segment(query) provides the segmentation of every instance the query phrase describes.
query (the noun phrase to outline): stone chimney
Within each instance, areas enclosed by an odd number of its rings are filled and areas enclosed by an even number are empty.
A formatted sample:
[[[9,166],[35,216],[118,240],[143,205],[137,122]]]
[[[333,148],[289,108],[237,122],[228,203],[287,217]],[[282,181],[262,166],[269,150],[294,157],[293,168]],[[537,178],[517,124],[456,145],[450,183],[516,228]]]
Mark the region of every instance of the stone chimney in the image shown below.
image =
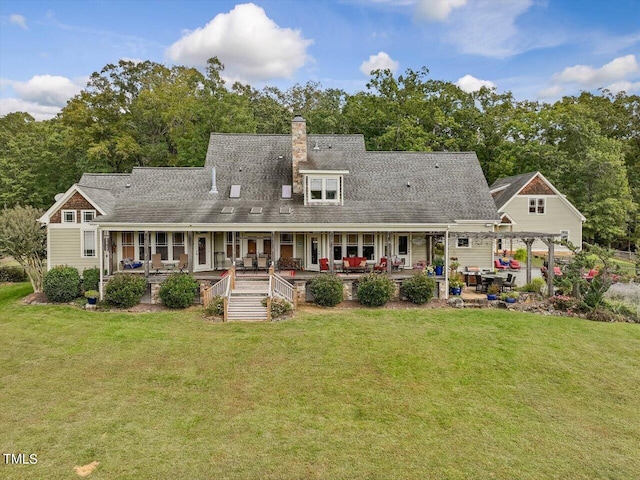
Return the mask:
[[[292,121],[292,172],[293,192],[299,194],[303,193],[303,178],[300,173],[301,163],[307,162],[307,148],[306,121],[302,116],[296,115]]]

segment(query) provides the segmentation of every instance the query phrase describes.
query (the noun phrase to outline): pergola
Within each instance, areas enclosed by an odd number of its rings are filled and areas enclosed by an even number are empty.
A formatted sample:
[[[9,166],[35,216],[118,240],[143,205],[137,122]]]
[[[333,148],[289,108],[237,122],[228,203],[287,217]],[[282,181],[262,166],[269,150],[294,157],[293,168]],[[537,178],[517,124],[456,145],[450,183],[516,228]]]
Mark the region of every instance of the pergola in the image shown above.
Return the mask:
[[[527,249],[526,278],[527,283],[531,283],[532,257],[532,246],[535,240],[539,239],[547,246],[548,250],[547,290],[550,296],[553,292],[554,262],[554,247],[557,237],[561,237],[561,234],[557,233],[531,232],[449,232],[449,236],[453,238],[459,238],[457,237],[467,238],[484,239],[493,241],[499,239],[518,239],[525,243]]]

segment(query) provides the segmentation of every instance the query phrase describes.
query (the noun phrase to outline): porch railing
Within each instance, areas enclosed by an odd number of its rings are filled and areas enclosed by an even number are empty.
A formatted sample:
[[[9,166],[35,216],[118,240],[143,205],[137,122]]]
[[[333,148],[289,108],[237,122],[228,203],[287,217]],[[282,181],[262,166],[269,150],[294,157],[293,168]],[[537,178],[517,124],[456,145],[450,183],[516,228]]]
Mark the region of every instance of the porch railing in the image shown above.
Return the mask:
[[[223,297],[223,321],[227,321],[229,299],[232,289],[235,288],[235,268],[233,267],[229,269],[227,276],[225,276],[215,284],[205,289],[203,293],[203,303],[206,308],[215,297]]]
[[[270,296],[277,295],[283,298],[291,303],[294,309],[296,306],[296,299],[295,290],[293,286],[281,276],[275,273],[270,274],[270,283],[269,288]]]

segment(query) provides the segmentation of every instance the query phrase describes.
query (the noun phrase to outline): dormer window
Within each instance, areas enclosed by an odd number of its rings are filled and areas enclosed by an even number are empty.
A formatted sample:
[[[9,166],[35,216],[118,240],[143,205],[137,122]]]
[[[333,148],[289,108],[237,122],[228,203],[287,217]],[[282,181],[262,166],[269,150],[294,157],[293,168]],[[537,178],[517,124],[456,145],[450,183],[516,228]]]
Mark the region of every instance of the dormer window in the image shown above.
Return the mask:
[[[328,176],[306,175],[305,204],[343,204],[342,180],[342,176]]]

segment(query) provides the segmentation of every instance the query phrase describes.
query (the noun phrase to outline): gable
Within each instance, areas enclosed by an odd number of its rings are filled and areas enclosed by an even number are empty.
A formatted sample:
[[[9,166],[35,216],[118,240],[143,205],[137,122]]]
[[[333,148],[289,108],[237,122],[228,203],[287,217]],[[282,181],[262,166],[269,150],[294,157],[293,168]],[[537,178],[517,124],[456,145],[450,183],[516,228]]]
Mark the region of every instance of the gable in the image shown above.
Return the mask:
[[[62,210],[76,210],[76,221],[78,224],[81,220],[81,210],[95,210],[95,208],[79,191],[75,191],[71,197],[50,216],[50,223],[61,223]]]
[[[536,176],[520,191],[520,195],[555,195],[555,192],[551,189],[547,183],[540,178],[540,176]]]

